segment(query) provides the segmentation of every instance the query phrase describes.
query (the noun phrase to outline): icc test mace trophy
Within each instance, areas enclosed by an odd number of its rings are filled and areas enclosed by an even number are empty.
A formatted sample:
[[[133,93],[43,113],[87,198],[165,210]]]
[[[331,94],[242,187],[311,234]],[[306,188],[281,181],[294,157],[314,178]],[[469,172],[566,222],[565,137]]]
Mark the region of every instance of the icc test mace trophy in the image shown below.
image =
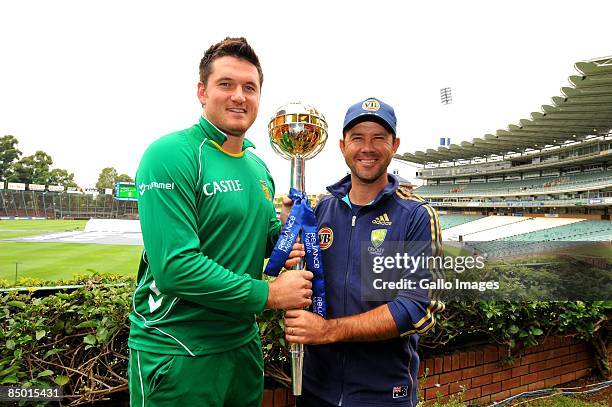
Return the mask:
[[[300,103],[289,103],[279,108],[270,121],[268,126],[270,141],[275,152],[291,162],[291,187],[305,194],[305,161],[313,157],[321,151],[327,139],[327,123],[323,115],[314,107]],[[301,395],[302,389],[302,377],[304,350],[304,344],[292,344],[290,350],[292,361],[292,369],[293,391],[294,395]],[[304,259],[303,258],[294,269],[304,269]],[[313,287],[313,308],[316,308],[316,299]],[[311,270],[315,275],[317,277],[316,271]],[[305,242],[307,251],[309,245]],[[315,236],[318,249],[318,240]]]

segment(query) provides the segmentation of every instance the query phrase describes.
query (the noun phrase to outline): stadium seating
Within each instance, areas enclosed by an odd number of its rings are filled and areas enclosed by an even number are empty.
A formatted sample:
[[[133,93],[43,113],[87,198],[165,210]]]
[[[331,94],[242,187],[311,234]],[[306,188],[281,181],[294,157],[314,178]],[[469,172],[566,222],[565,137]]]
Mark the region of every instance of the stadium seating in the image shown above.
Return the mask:
[[[552,228],[519,235],[504,239],[504,240],[533,242],[538,241],[603,241],[612,239],[612,221],[593,221],[583,220],[583,221]]]
[[[443,230],[443,240],[455,241],[461,236],[463,241],[480,242],[488,242],[495,241],[506,242],[510,241],[514,242],[521,241],[528,242],[551,241],[604,241],[612,239],[612,221],[589,221],[577,218],[520,217],[514,216],[489,216]]]
[[[483,241],[473,244],[473,247],[482,252],[493,253],[498,256],[511,255],[541,251],[552,248],[558,249],[573,246],[578,242],[608,241],[612,241],[612,221],[592,221],[580,219],[548,219],[558,221],[573,221],[554,227],[503,237],[501,234],[497,240],[489,241]]]
[[[440,215],[439,218],[441,227],[443,230],[479,219],[485,216],[483,215]]]
[[[534,231],[534,233],[563,226],[568,225],[581,221],[583,219],[548,218],[536,217],[538,218],[525,217],[523,221],[513,223],[505,227],[492,229],[474,233],[464,236],[464,240],[475,241],[486,241],[507,239],[512,240],[518,235],[523,235]]]
[[[461,184],[425,185],[417,188],[415,192],[425,197],[432,196],[463,197],[467,197],[477,195],[481,196],[518,193],[546,194],[566,190],[605,186],[612,185],[612,170],[566,175],[559,177],[544,177],[513,181]]]
[[[509,216],[488,216],[490,217],[485,217],[466,223],[458,225],[442,231],[442,236],[443,240],[453,241],[457,241],[461,235],[465,239],[471,234],[500,228],[511,224],[524,221],[529,218]]]

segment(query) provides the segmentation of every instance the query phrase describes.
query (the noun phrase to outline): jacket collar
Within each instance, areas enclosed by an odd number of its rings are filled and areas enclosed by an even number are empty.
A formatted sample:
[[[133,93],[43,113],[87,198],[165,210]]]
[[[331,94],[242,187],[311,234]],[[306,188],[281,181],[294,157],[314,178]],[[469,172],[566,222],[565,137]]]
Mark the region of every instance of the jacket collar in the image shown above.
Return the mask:
[[[336,183],[332,185],[327,187],[327,189],[332,195],[341,200],[348,194],[351,188],[351,175],[349,174]],[[377,196],[369,205],[374,205],[384,198],[393,194],[399,185],[399,182],[397,178],[391,174],[388,173],[387,175],[389,182],[379,193]]]
[[[218,144],[220,147],[227,139],[227,135],[219,129],[207,119],[203,115],[199,119],[199,127],[204,132],[204,136]],[[254,144],[245,137],[243,140],[242,150],[244,151],[245,149],[250,147],[255,148]]]

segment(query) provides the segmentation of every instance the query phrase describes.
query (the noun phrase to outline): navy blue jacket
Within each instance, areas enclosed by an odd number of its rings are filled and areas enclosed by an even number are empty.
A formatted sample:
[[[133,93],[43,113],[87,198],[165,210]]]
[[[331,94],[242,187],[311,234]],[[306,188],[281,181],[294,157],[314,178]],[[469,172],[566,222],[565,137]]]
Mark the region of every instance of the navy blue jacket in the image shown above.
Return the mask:
[[[323,257],[327,303],[327,318],[331,319],[363,313],[387,303],[401,336],[390,340],[367,342],[346,342],[306,347],[303,382],[304,389],[331,404],[348,407],[363,406],[415,406],[417,402],[417,378],[419,359],[416,349],[420,335],[435,325],[435,313],[444,310],[443,303],[431,299],[431,292],[400,291],[395,299],[387,301],[363,301],[361,294],[361,262],[363,251],[377,248],[381,238],[386,241],[431,242],[432,253],[440,254],[440,225],[435,210],[408,188],[399,186],[396,178],[389,174],[389,183],[370,204],[357,209],[347,199],[351,184],[350,175],[327,188],[331,195],[322,199],[315,209]]]

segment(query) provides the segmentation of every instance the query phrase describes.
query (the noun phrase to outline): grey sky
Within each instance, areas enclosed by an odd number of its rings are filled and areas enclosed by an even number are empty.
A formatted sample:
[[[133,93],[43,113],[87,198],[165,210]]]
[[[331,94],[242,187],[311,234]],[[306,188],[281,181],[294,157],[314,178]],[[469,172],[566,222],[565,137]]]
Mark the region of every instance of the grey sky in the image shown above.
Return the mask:
[[[20,140],[20,148],[27,156],[40,148],[53,156],[56,166],[73,171],[80,186],[93,186],[102,167],[111,166],[133,175],[145,146],[163,134],[193,125],[202,111],[196,98],[197,66],[205,48],[226,36],[246,36],[260,57],[265,77],[259,117],[247,135],[257,146],[256,151],[270,166],[280,193],[289,188],[288,163],[273,153],[265,134],[268,120],[278,105],[297,100],[312,104],[325,114],[330,125],[330,138],[323,152],[307,164],[307,191],[319,192],[347,172],[337,144],[343,117],[348,105],[370,96],[377,96],[396,108],[401,152],[437,147],[439,136],[450,136],[453,142],[479,137],[527,117],[558,94],[574,71],[573,62],[612,54],[608,22],[612,6],[609,2],[518,1],[508,2],[478,1],[468,2],[436,1],[423,4],[394,1],[314,1],[304,2],[234,2],[78,1],[25,1],[0,3],[0,135],[13,134]],[[455,103],[447,108],[440,105],[439,88],[452,86]],[[412,178],[415,169],[394,163],[403,177]]]

